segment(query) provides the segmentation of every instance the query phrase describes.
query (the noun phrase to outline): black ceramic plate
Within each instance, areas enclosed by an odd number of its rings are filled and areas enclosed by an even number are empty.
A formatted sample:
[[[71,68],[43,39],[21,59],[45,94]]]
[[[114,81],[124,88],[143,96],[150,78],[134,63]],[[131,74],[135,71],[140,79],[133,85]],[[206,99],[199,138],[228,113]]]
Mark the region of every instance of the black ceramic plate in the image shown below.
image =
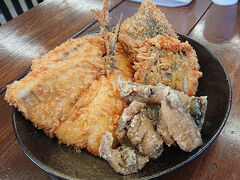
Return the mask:
[[[229,78],[223,66],[216,56],[205,47],[192,39],[183,35],[179,35],[182,41],[189,41],[196,51],[203,76],[199,81],[198,96],[203,95],[208,95],[208,107],[205,121],[202,132],[203,145],[190,153],[184,152],[177,147],[166,148],[161,156],[157,160],[152,160],[137,174],[129,175],[127,178],[149,179],[155,177],[157,177],[170,172],[178,168],[191,161],[204,151],[216,138],[221,131],[227,119],[231,105],[231,87]],[[74,148],[67,147],[58,143],[57,139],[51,139],[44,134],[43,131],[35,128],[30,121],[25,120],[21,113],[14,108],[13,109],[13,126],[18,141],[25,154],[38,166],[49,173],[58,177],[69,179],[77,178],[86,179],[126,179],[122,175],[115,173],[105,160],[99,158],[92,155],[85,150],[80,153],[75,151]]]

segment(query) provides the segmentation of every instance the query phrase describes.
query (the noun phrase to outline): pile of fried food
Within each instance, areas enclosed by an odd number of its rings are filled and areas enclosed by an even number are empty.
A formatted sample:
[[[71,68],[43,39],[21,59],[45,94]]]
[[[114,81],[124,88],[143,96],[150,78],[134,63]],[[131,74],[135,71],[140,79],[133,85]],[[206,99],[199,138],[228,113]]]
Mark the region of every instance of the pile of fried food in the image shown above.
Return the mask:
[[[56,136],[60,143],[80,148],[85,148],[94,155],[99,156],[108,161],[115,171],[124,175],[137,172],[142,169],[147,162],[160,156],[163,151],[163,143],[168,146],[177,145],[184,151],[190,152],[201,145],[202,141],[200,132],[202,128],[207,107],[207,96],[198,97],[194,96],[198,86],[198,79],[203,75],[199,70],[199,66],[195,51],[188,42],[181,42],[164,15],[150,0],[144,1],[136,14],[109,30],[109,18],[108,14],[109,2],[105,0],[103,11],[93,10],[95,16],[101,24],[101,32],[74,39],[69,40],[42,57],[37,57],[33,60],[30,73],[20,80],[15,82],[8,86],[5,98],[10,104],[18,108],[27,119],[32,121],[35,127],[42,129],[51,138]]]

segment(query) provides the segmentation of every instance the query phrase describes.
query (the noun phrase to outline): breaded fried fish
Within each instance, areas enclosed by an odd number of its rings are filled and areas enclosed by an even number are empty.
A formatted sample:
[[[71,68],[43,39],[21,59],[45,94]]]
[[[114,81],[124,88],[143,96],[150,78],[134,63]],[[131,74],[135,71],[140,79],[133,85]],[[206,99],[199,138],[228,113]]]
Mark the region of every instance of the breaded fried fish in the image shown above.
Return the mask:
[[[50,55],[45,55],[42,63],[40,60],[34,61],[32,71],[25,77],[19,81],[16,81],[8,86],[5,97],[8,102],[16,107],[24,114],[25,118],[31,120],[34,124],[37,127],[44,130],[50,137],[53,137],[55,130],[61,122],[68,119],[70,109],[75,105],[77,100],[83,93],[101,73],[104,68],[103,58],[104,50],[103,52],[104,47],[103,38],[95,36],[96,42],[93,44],[83,39],[85,44],[84,47],[89,46],[84,50],[90,51],[95,48],[93,55],[88,57],[81,57],[81,52],[75,52],[73,48],[69,53],[76,54],[75,57],[69,57],[64,60],[60,59],[64,57],[65,45],[68,47],[69,43],[75,44],[79,40],[70,41],[51,51]],[[98,46],[94,46],[99,42]]]
[[[94,34],[92,35],[87,35],[83,37],[69,40],[57,47],[53,50],[49,52],[45,55],[41,57],[39,56],[35,58],[32,62],[31,70],[32,69],[33,70],[37,68],[46,66],[51,63],[55,63],[68,60],[69,59],[75,58],[84,59],[90,59],[97,58],[96,61],[102,61],[102,57],[106,52],[104,39],[98,34]],[[93,60],[92,61],[94,64]]]
[[[197,90],[198,84],[198,79],[203,75],[199,70],[199,66],[195,50],[191,46],[188,42],[181,42],[177,39],[166,36],[159,36],[145,41],[135,49],[136,58],[133,66],[136,71],[134,77],[136,82],[145,84],[156,85],[159,83],[169,86],[174,89],[184,92],[190,96],[194,95]]]
[[[195,94],[198,86],[198,79],[203,75],[199,70],[199,66],[195,51],[188,42],[181,43],[178,39],[177,35],[163,13],[155,5],[151,3],[151,0],[145,0],[141,5],[137,13],[123,22],[122,26],[121,26],[119,38],[125,49],[130,55],[133,60],[134,66],[133,66],[136,71],[134,77],[136,82],[146,84],[155,85],[159,83],[162,83],[169,86],[174,89],[182,91],[191,96]]]
[[[122,24],[120,30],[120,39],[127,41],[135,40],[139,40],[141,41],[146,39],[150,39],[157,36],[158,35],[167,35],[172,37],[177,38],[177,34],[174,31],[171,24],[169,24],[169,23],[165,16],[156,6],[156,5],[151,2],[151,0],[145,0],[141,5],[137,12],[131,17],[125,20]]]
[[[83,37],[82,40],[73,40],[66,43],[68,49],[69,45],[84,41],[84,44],[78,49],[73,49],[69,52],[69,56],[64,61],[55,57],[62,57],[63,54],[61,50],[65,51],[64,44],[43,57],[43,62],[37,64],[36,60],[32,70],[28,75],[19,81],[16,81],[8,87],[5,98],[10,104],[15,106],[24,114],[25,118],[31,120],[36,127],[44,130],[46,134],[52,137],[56,135],[61,143],[72,145],[83,148],[85,147],[95,155],[99,155],[98,150],[102,133],[105,131],[114,132],[122,111],[125,107],[126,103],[120,96],[118,88],[114,83],[118,78],[112,74],[118,73],[125,74],[127,79],[133,78],[133,72],[130,60],[124,52],[120,50],[121,44],[117,45],[115,55],[116,62],[114,65],[117,71],[106,76],[104,74],[105,69],[103,39],[98,35],[94,35],[95,41],[91,43]],[[86,51],[82,53],[81,47]],[[98,46],[95,45],[99,42]]]
[[[118,85],[116,82],[119,72],[117,72],[107,76],[109,77],[102,76],[97,80],[92,83],[90,88],[85,91],[81,97],[77,101],[76,105],[72,108],[70,113],[71,115],[68,119],[60,124],[57,128],[55,132],[56,136],[59,140],[61,142],[65,144],[85,148],[89,151],[95,155],[100,155],[98,150],[100,143],[101,137],[105,131],[111,132],[113,134],[114,142],[115,147],[117,143],[115,136],[115,132],[117,128],[118,122],[121,116],[123,110],[127,105],[126,101],[122,99],[119,92]]]

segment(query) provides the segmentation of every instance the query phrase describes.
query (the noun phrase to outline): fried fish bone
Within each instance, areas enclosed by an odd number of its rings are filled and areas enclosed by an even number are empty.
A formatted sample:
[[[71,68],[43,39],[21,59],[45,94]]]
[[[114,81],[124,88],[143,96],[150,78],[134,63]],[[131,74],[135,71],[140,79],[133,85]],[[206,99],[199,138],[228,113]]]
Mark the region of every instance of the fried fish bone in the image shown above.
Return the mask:
[[[173,140],[177,142],[181,149],[185,151],[192,151],[203,143],[202,142],[200,132],[204,119],[207,107],[207,103],[206,96],[198,97],[191,97],[179,91],[173,90],[169,87],[159,84],[157,86],[145,85],[120,80],[119,84],[121,96],[131,102],[137,101],[146,103],[155,104],[161,104],[160,115],[159,120],[157,123],[157,130],[162,136],[165,143],[170,146],[173,142]]]

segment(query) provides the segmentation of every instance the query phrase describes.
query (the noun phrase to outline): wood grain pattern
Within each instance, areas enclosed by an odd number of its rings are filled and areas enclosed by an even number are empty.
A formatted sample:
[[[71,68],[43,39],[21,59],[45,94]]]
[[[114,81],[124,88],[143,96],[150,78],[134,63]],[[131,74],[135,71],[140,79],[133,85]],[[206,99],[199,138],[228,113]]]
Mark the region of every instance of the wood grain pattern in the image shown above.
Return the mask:
[[[31,60],[37,56],[42,55],[64,42],[78,32],[95,21],[95,19],[91,13],[91,9],[102,9],[102,0],[90,0],[86,1],[70,0],[48,0],[35,7],[7,23],[0,28],[0,50],[1,54],[0,59],[0,89],[4,87],[30,68],[31,64]],[[112,0],[111,7],[115,6],[123,0]]]
[[[161,179],[238,179],[240,176],[240,120],[240,60],[239,62],[240,52],[239,46],[240,40],[240,17],[238,12],[240,11],[240,5],[229,6],[227,7],[212,5],[198,23],[199,18],[205,11],[212,2],[205,0],[206,1],[195,0],[190,6],[175,8],[160,8],[166,14],[176,31],[187,35],[194,26],[190,36],[207,46],[217,55],[224,65],[229,74],[232,83],[233,91],[233,100],[232,109],[227,123],[219,137],[216,140],[205,152],[193,161],[173,173],[161,177]],[[101,6],[101,1],[95,0],[88,0],[89,4],[83,7],[83,3],[69,0],[63,1],[58,0],[54,1],[45,1],[38,6],[33,8],[26,13],[0,27],[0,88],[15,79],[30,67],[31,59],[38,55],[42,55],[67,39],[89,24],[93,22],[94,18],[90,14],[90,8]],[[17,142],[12,127],[11,112],[11,108],[4,100],[4,94],[0,94],[0,179],[51,179],[50,176],[35,165],[25,156]],[[124,17],[130,16],[139,8],[137,3],[125,2],[112,12],[113,16],[113,22],[117,20],[121,11],[126,13]],[[87,31],[98,29],[97,24]],[[112,4],[113,5],[121,1],[115,0]]]

